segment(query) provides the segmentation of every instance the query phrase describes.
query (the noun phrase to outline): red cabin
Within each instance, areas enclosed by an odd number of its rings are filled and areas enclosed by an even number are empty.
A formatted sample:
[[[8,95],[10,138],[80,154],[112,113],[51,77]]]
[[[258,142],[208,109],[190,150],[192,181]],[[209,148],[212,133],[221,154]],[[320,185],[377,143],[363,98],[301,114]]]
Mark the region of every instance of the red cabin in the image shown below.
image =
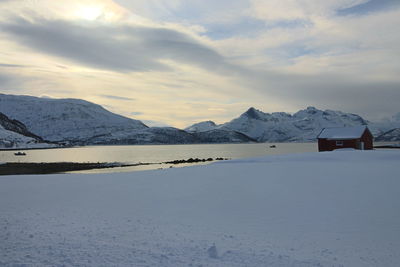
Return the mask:
[[[373,150],[373,137],[367,126],[356,126],[354,127],[332,128],[324,128],[318,136],[318,143],[319,151],[331,151],[336,149],[347,148],[352,148],[362,150]]]

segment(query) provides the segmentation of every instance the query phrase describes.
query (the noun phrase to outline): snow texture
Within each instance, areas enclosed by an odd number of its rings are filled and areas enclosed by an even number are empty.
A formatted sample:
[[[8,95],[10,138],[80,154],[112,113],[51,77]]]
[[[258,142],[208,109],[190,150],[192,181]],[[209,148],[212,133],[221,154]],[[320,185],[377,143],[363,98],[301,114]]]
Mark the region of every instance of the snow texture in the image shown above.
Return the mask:
[[[273,266],[309,266],[397,267],[400,261],[400,179],[398,173],[400,151],[338,151],[330,152],[274,156],[227,161],[201,166],[127,173],[84,175],[80,174],[23,176],[0,176],[0,266]]]

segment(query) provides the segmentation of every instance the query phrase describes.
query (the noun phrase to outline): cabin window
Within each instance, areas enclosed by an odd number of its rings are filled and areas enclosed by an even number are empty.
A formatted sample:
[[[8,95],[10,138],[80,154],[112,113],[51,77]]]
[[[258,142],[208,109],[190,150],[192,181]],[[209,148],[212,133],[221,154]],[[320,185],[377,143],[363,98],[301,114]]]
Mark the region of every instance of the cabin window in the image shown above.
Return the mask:
[[[343,146],[343,141],[336,141],[336,146]]]

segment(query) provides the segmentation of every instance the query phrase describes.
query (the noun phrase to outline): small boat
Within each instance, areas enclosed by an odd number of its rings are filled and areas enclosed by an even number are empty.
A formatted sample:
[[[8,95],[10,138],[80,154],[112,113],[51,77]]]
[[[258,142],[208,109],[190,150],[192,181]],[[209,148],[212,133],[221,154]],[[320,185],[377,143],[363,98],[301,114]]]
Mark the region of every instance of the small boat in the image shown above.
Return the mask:
[[[271,145],[270,148],[276,148],[276,145]]]
[[[24,156],[27,154],[24,152],[17,152],[13,154],[16,156]]]

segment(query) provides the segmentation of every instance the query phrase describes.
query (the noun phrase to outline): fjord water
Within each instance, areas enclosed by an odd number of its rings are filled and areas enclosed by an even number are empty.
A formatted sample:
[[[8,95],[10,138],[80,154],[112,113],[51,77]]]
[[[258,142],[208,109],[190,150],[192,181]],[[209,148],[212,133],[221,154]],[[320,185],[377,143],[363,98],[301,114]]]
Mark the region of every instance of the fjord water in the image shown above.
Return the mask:
[[[141,163],[160,163],[168,161],[196,158],[204,159],[211,158],[226,158],[233,159],[253,157],[269,155],[285,154],[307,152],[316,152],[318,148],[316,143],[278,143],[274,144],[268,143],[254,143],[250,144],[208,144],[186,145],[152,145],[118,146],[93,146],[55,149],[29,150],[25,151],[27,156],[14,156],[15,151],[0,151],[0,162],[118,162],[134,164]],[[84,171],[85,173],[94,172],[114,172],[153,169],[169,167],[170,165],[153,164],[131,167],[107,169],[88,171]],[[188,164],[178,165],[181,166],[187,166]]]

